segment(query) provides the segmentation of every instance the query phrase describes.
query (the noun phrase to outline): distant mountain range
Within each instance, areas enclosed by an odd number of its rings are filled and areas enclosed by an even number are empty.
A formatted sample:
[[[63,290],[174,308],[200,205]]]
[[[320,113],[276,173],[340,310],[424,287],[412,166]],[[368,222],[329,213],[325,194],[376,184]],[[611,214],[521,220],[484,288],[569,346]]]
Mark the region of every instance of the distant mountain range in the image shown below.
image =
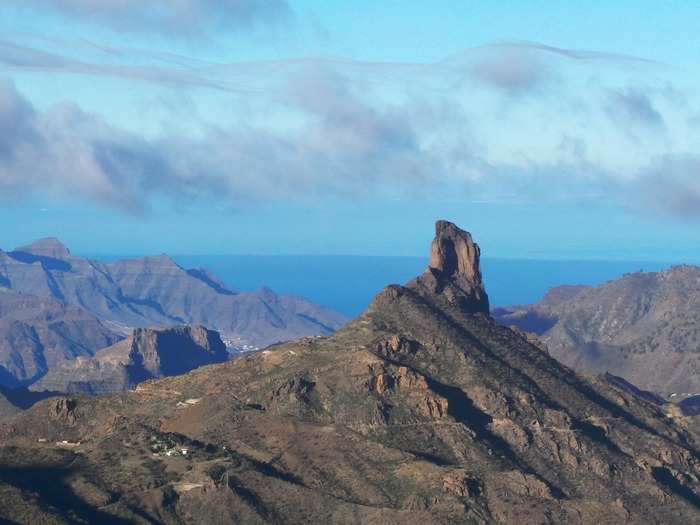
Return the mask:
[[[343,325],[346,319],[342,315],[295,296],[278,295],[266,288],[253,292],[234,292],[204,269],[184,269],[166,255],[106,263],[73,256],[57,239],[46,238],[8,252],[0,250],[0,385],[14,386],[31,384],[60,362],[80,357],[92,357],[97,350],[112,345],[130,334],[133,328],[196,324],[218,331],[232,349],[252,349],[308,335],[326,335]]]
[[[104,396],[68,396],[43,400],[28,410],[0,422],[0,520],[67,523],[234,523],[528,524],[532,523],[593,524],[696,524],[700,505],[700,469],[698,439],[677,409],[617,377],[583,377],[550,356],[536,338],[496,323],[489,315],[489,301],[481,277],[478,248],[469,234],[449,222],[439,221],[427,270],[404,286],[389,285],[380,292],[363,314],[330,336],[304,338],[180,375],[147,381],[127,392]]]
[[[541,302],[530,305],[496,309],[493,314],[499,322],[539,334],[552,355],[565,364],[581,372],[595,374],[608,372],[624,378],[641,388],[659,393],[665,396],[700,393],[700,268],[689,266],[677,266],[661,272],[636,272],[595,287],[581,286],[567,286],[552,289]]]

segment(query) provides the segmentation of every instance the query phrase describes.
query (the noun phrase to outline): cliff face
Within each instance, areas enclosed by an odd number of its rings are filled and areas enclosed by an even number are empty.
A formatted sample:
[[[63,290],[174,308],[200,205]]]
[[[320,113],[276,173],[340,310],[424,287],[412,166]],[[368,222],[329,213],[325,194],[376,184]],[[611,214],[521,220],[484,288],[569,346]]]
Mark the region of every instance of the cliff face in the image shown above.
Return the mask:
[[[223,342],[217,333],[198,326],[185,326],[162,329],[136,329],[129,338],[113,346],[100,350],[93,358],[80,358],[64,363],[54,368],[30,388],[34,391],[44,391],[74,393],[102,394],[129,390],[145,380],[161,377],[182,374],[201,366],[227,361],[229,355]]]
[[[698,442],[681,415],[639,397],[630,386],[620,382],[584,378],[559,363],[520,332],[497,324],[485,314],[483,289],[478,278],[478,252],[441,242],[440,232],[450,231],[449,238],[466,238],[454,225],[442,224],[435,239],[441,259],[432,261],[427,271],[406,286],[390,285],[378,294],[365,313],[328,338],[306,338],[182,375],[149,381],[121,395],[44,401],[0,428],[0,473],[12,466],[12,480],[38,470],[64,473],[63,482],[80,501],[92,501],[81,511],[135,522],[356,523],[586,523],[682,524],[696,522],[700,503],[700,471]],[[67,516],[66,508],[44,506],[35,511]],[[62,439],[78,445],[68,451],[52,444]],[[0,508],[0,516],[12,520],[12,504]],[[49,445],[36,444],[43,437]]]
[[[608,372],[625,378],[639,387],[663,394],[700,392],[700,269],[696,267],[680,266],[656,273],[634,273],[596,287],[581,287],[557,294],[557,288],[542,301],[533,305],[503,309],[495,313],[499,322],[538,333],[546,344],[551,354],[565,364],[585,373],[598,374]]]
[[[154,377],[158,377],[182,374],[200,366],[226,361],[229,355],[218,333],[199,326],[183,326],[163,330],[145,329],[136,329],[130,338],[129,353],[129,366],[141,368]]]

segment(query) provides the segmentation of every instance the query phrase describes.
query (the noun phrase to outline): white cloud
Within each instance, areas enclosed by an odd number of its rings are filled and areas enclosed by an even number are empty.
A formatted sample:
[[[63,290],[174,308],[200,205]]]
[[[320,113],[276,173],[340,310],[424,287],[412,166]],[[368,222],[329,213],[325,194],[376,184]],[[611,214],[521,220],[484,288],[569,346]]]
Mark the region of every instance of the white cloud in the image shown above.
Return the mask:
[[[107,26],[120,31],[162,33],[174,37],[198,34],[214,26],[236,26],[247,25],[258,22],[273,22],[289,14],[290,8],[285,0],[5,0],[8,4],[12,2],[21,6],[33,6],[39,8],[52,10],[67,16]]]
[[[632,194],[643,209],[662,210],[679,217],[693,217],[696,204],[692,164],[662,163],[655,159],[682,159],[696,130],[686,112],[694,104],[672,105],[663,97],[670,80],[663,79],[663,90],[644,87],[660,72],[656,63],[622,55],[555,48],[529,42],[482,47],[435,64],[369,62],[324,58],[221,64],[165,65],[134,70],[111,63],[78,61],[54,54],[19,52],[0,46],[0,61],[18,70],[103,75],[181,87],[216,88],[222,95],[256,93],[243,120],[216,103],[200,112],[205,123],[187,137],[167,132],[146,139],[137,128],[122,131],[109,124],[109,114],[91,114],[70,103],[38,111],[8,83],[0,91],[0,187],[19,195],[42,190],[58,196],[80,196],[126,210],[145,210],[155,195],[181,200],[213,197],[234,204],[253,200],[398,193],[460,195],[476,201],[495,195],[517,193],[532,202],[554,199],[610,199],[625,205]],[[192,94],[193,107],[204,106],[211,97],[198,91]],[[629,141],[637,129],[644,132],[644,141]],[[667,195],[652,206],[648,196]]]

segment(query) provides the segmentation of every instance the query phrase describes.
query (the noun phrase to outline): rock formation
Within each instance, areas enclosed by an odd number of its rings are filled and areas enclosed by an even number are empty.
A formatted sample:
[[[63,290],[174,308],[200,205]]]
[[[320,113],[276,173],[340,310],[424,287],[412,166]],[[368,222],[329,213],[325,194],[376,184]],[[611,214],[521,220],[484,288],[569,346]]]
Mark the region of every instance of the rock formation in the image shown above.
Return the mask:
[[[700,468],[697,436],[687,427],[686,420],[607,381],[581,377],[529,342],[523,334],[495,323],[483,310],[485,298],[478,276],[478,252],[441,244],[441,232],[460,231],[442,223],[436,241],[443,262],[433,260],[430,270],[407,286],[391,285],[381,291],[363,314],[329,337],[302,339],[185,374],[141,383],[134,391],[108,396],[69,398],[71,418],[47,417],[56,413],[56,400],[43,401],[0,427],[0,519],[44,520],[98,522],[121,520],[138,523],[367,523],[400,524],[546,523],[589,524],[605,523],[684,524],[696,522],[700,506]],[[65,502],[54,496],[59,487],[70,487]]]
[[[448,221],[440,220],[435,225],[436,235],[431,245],[429,260],[429,265],[424,274],[415,279],[409,286],[429,293],[443,296],[447,301],[457,305],[463,310],[474,313],[480,312],[485,314],[489,313],[489,301],[483,284],[480,266],[480,248],[472,239],[470,234],[462,230]]]
[[[155,378],[183,374],[201,366],[224,362],[230,357],[218,333],[199,326],[182,326],[160,329],[136,329],[129,338],[115,345],[99,351],[93,358],[80,358],[62,363],[50,371],[30,388],[34,391],[42,391],[74,393],[104,394],[132,389],[141,382]]]

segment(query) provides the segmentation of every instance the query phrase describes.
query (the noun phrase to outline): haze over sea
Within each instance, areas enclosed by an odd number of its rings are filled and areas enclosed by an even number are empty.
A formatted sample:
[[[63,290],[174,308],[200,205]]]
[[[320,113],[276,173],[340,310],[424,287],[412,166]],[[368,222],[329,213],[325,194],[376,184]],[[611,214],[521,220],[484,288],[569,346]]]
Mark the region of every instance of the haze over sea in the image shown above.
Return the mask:
[[[290,255],[276,256],[243,255],[180,255],[173,258],[185,268],[203,267],[214,273],[230,287],[239,291],[253,290],[265,285],[277,292],[303,296],[317,303],[334,309],[348,316],[355,316],[364,309],[376,293],[389,283],[404,283],[422,272],[428,261],[423,257]],[[597,284],[620,276],[625,273],[639,271],[655,271],[668,267],[672,263],[655,261],[546,260],[483,258],[482,269],[492,306],[500,306],[529,303],[539,300],[550,287],[565,284]]]

